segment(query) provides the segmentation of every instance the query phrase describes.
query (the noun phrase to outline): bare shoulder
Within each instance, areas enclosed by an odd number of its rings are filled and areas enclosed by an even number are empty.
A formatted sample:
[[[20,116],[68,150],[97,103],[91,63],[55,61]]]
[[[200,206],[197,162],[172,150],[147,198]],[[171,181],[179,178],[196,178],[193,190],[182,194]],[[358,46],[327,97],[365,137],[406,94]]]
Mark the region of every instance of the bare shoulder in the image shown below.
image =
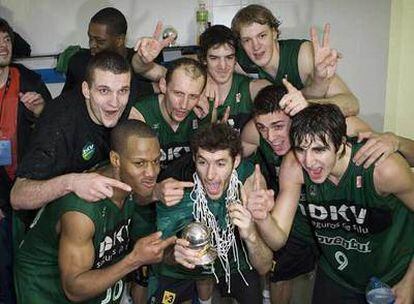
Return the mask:
[[[260,135],[257,129],[253,119],[251,119],[245,125],[241,134],[241,140],[246,142],[250,144],[255,144],[253,145],[259,146],[260,142]]]
[[[256,97],[260,90],[272,84],[267,80],[265,79],[255,79],[251,81],[249,86],[249,90],[252,102]]]
[[[374,181],[375,187],[377,191],[380,195],[384,195],[392,193],[397,194],[406,190],[407,189],[414,189],[414,175],[409,166],[407,162],[402,156],[397,153],[393,153],[386,159],[380,164],[375,166],[374,171]]]
[[[66,237],[72,240],[78,241],[80,242],[89,240],[93,237],[95,230],[95,226],[91,218],[84,214],[80,212],[76,211],[70,211],[63,214],[61,218],[59,223],[60,233]]]
[[[310,41],[306,41],[301,44],[301,45],[298,56],[298,65],[300,76],[302,81],[305,86],[309,79],[312,75],[314,67],[314,60],[313,49],[312,45]]]
[[[357,136],[359,132],[363,132],[372,131],[371,127],[365,122],[363,120],[356,116],[348,116],[350,117],[346,117],[347,135],[348,136]]]
[[[144,116],[141,113],[141,112],[136,109],[137,108],[132,107],[129,114],[128,119],[138,120],[144,122],[145,122]]]

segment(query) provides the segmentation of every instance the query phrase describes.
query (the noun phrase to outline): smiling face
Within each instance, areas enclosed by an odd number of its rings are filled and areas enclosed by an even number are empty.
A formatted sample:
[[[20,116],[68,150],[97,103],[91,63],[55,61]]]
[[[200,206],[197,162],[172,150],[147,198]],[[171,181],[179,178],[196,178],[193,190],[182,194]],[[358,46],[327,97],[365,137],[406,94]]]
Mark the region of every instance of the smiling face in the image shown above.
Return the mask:
[[[100,52],[105,51],[103,50],[118,52],[123,43],[122,39],[118,36],[114,35],[108,33],[108,25],[104,24],[97,23],[91,22],[88,29],[89,45],[91,53],[93,56]]]
[[[291,149],[289,134],[291,122],[291,118],[282,111],[276,111],[271,113],[256,115],[254,118],[255,124],[257,129],[261,135],[272,148],[275,154],[282,156],[286,154]]]
[[[306,171],[313,182],[318,183],[322,183],[331,175],[340,156],[342,150],[340,149],[336,152],[333,144],[331,140],[327,141],[328,145],[324,144],[320,138],[310,139],[312,138],[307,137],[301,143],[294,147],[294,151],[297,158],[301,165]]]
[[[94,122],[99,125],[103,125],[109,128],[114,127],[117,123],[123,112],[128,101],[130,86],[130,72],[115,74],[109,71],[104,71],[98,68],[93,71],[92,81],[90,86],[85,80],[82,84],[82,92],[85,97],[89,115]]]
[[[186,71],[184,67],[178,67],[173,73],[168,83],[165,83],[165,79],[160,80],[160,90],[165,96],[163,104],[168,115],[172,122],[177,124],[184,120],[191,112],[198,102],[204,86],[205,80],[202,76],[195,78]]]
[[[133,192],[144,198],[151,196],[160,170],[160,146],[157,137],[142,138],[135,136],[129,136],[126,143],[125,150],[120,156],[120,164],[119,168],[121,181],[131,186]]]
[[[211,47],[207,52],[206,60],[207,70],[212,79],[218,84],[225,84],[231,81],[235,66],[236,62],[235,53],[235,49],[228,44],[223,44]]]
[[[0,68],[6,67],[10,64],[12,55],[12,43],[11,38],[7,32],[4,32],[0,31]]]
[[[212,152],[199,148],[195,156],[196,171],[209,198],[213,200],[219,199],[228,188],[232,170],[237,167],[240,161],[240,157],[238,156],[234,159],[231,157],[229,149]]]
[[[244,50],[250,59],[258,66],[264,69],[267,69],[275,65],[277,60],[276,56],[277,56],[276,42],[277,34],[276,30],[271,28],[268,24],[261,24],[254,22],[247,25],[243,25],[240,29],[240,38],[241,44]]]

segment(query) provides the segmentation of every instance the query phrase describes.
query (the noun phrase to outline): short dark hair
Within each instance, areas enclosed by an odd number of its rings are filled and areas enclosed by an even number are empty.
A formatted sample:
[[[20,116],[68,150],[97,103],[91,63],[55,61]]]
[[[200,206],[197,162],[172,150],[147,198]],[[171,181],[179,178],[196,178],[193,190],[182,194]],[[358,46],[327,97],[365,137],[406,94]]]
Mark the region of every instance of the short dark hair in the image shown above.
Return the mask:
[[[253,23],[258,23],[262,25],[267,25],[271,28],[275,29],[277,33],[278,38],[280,33],[279,28],[281,23],[273,14],[270,10],[263,6],[255,4],[251,4],[239,10],[234,17],[231,24],[232,29],[238,38],[240,37],[240,31],[242,26],[249,25]]]
[[[293,117],[290,132],[291,143],[294,148],[300,146],[305,139],[309,139],[313,141],[319,138],[325,146],[329,146],[328,141],[332,141],[336,152],[338,151],[346,136],[346,121],[344,116],[338,106],[331,104],[311,104]]]
[[[241,141],[239,133],[235,129],[230,126],[226,124],[220,123],[215,123],[213,124],[209,124],[201,128],[196,132],[192,138],[190,143],[193,155],[196,155],[200,147],[201,148],[210,152],[215,152],[221,150],[229,150],[230,154],[233,159],[238,155],[240,155],[242,151]]]
[[[113,128],[111,132],[110,143],[111,150],[121,154],[125,150],[127,141],[130,136],[135,136],[139,138],[157,138],[157,136],[153,130],[145,123],[141,121],[135,120],[125,120],[120,122]]]
[[[205,67],[198,61],[190,58],[184,57],[174,60],[168,68],[167,71],[165,78],[167,85],[171,79],[174,72],[175,71],[180,68],[183,67],[187,75],[191,77],[193,79],[197,79],[201,76],[204,80],[204,84],[206,82],[207,76],[207,72]]]
[[[237,37],[236,37],[231,29],[223,25],[214,25],[207,29],[201,34],[199,43],[199,47],[200,47],[198,56],[200,61],[202,62],[206,60],[208,50],[213,47],[217,46],[221,46],[227,44],[232,47],[236,52],[237,48],[238,42]]]
[[[126,59],[121,55],[117,53],[109,51],[103,51],[94,56],[91,57],[87,66],[86,71],[85,79],[89,86],[92,84],[95,70],[98,69],[105,71],[109,71],[115,74],[131,73],[131,69],[130,65]]]
[[[6,20],[2,18],[0,18],[0,32],[3,32],[8,34],[11,39],[11,40],[13,44],[14,38],[14,32],[12,28]]]
[[[253,117],[260,115],[262,115],[280,111],[283,111],[279,104],[279,103],[282,98],[287,92],[286,87],[282,86],[269,85],[261,89],[256,96],[254,100],[252,111]]]
[[[103,24],[107,26],[108,34],[117,36],[122,35],[126,35],[127,31],[127,22],[125,16],[118,9],[111,7],[106,7],[97,12],[91,19],[89,23],[94,23]]]

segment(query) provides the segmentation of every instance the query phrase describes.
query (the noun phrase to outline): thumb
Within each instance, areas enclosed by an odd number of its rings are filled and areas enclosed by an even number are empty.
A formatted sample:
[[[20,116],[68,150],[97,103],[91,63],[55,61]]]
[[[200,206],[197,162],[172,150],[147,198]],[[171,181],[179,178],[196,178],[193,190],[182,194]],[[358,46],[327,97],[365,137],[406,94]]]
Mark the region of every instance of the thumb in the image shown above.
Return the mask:
[[[151,243],[155,241],[159,240],[162,235],[162,232],[161,231],[157,231],[157,232],[151,234],[145,237],[146,241],[149,243]]]
[[[176,242],[177,238],[176,236],[172,236],[168,238],[161,242],[161,246],[160,247],[162,250],[168,247]]]
[[[295,92],[298,90],[285,78],[283,78],[282,81],[284,85],[288,92],[289,93]]]

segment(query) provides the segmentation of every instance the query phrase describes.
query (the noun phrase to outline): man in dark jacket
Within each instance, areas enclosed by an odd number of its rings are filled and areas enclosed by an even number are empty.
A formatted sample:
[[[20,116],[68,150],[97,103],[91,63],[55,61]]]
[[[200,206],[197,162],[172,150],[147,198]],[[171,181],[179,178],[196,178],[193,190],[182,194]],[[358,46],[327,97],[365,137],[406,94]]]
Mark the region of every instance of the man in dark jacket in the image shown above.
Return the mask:
[[[15,177],[16,167],[26,150],[35,121],[42,111],[46,102],[51,99],[51,95],[39,75],[23,66],[11,63],[12,53],[13,31],[7,22],[0,18],[0,191],[0,246],[3,250],[0,250],[0,303],[14,303],[11,266],[12,260],[11,224],[10,189]]]

